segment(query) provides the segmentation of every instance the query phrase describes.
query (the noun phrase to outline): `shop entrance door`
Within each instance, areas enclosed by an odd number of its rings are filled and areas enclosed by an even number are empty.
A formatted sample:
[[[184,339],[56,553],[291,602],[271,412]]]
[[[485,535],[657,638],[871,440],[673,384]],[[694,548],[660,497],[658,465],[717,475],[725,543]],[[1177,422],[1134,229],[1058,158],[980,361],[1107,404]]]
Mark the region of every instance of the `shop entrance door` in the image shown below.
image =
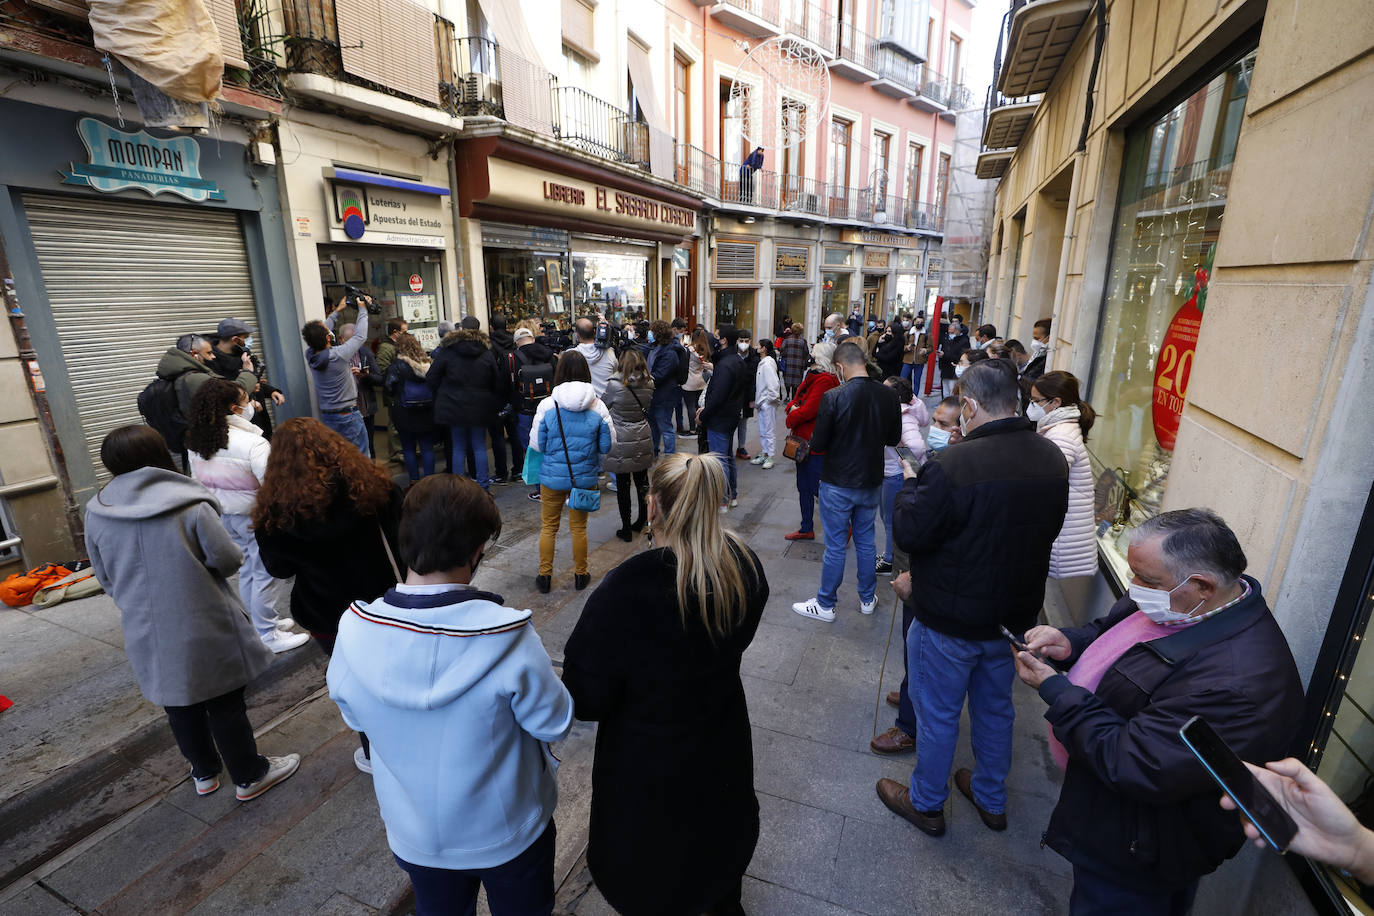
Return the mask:
[[[863,299],[865,315],[865,322],[882,317],[883,301],[883,291],[885,284],[885,278],[874,276],[865,276],[863,290]]]
[[[695,309],[691,297],[691,277],[687,274],[680,273],[675,276],[674,287],[674,317],[683,319],[687,322],[689,331],[695,328],[696,322]]]

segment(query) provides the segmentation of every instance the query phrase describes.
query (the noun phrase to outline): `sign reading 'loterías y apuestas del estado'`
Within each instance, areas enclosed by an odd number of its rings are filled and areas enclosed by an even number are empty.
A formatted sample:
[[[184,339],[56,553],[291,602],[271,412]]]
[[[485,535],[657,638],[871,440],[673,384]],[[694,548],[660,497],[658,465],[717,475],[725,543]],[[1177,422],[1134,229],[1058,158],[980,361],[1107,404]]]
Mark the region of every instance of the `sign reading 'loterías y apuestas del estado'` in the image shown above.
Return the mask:
[[[223,200],[225,195],[214,182],[201,178],[199,166],[200,149],[194,138],[178,137],[165,139],[154,137],[144,131],[128,134],[89,116],[78,121],[78,133],[88,152],[88,164],[71,163],[70,171],[61,171],[63,183],[85,185],[102,192],[111,193],[129,189],[139,189],[151,195],[174,193],[192,201]]]

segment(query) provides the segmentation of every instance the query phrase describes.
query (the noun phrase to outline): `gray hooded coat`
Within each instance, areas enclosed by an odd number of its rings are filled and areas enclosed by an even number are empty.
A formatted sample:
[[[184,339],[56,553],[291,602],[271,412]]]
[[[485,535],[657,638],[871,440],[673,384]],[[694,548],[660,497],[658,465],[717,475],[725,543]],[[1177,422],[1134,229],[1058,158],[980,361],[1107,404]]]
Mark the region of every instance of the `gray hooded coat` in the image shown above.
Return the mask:
[[[273,656],[259,638],[235,589],[225,580],[241,566],[244,558],[222,524],[219,504],[203,485],[175,472],[149,467],[114,477],[87,506],[86,543],[95,577],[120,609],[126,652],[143,695],[157,706],[189,706],[242,687],[267,668]]]
[[[631,389],[627,388],[618,373],[608,379],[603,400],[611,416],[615,434],[614,441],[602,464],[606,472],[612,474],[624,474],[648,469],[654,462],[652,433],[646,414],[654,395],[654,384],[651,378],[642,379]]]

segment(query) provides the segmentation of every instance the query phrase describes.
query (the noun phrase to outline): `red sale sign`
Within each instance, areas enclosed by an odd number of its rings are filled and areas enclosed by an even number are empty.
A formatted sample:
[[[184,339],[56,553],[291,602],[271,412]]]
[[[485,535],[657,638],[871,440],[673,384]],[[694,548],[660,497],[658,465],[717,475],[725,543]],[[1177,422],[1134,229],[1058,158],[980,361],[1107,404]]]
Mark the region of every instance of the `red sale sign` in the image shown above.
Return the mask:
[[[412,274],[409,278],[409,286],[412,292],[418,293],[423,290],[423,280],[421,276],[417,274]]]
[[[1168,326],[1157,357],[1154,378],[1152,417],[1156,439],[1162,448],[1169,451],[1174,449],[1180,424],[1206,300],[1206,291],[1215,250],[1214,244],[1209,251],[1204,264],[1196,270],[1192,296],[1179,309]]]

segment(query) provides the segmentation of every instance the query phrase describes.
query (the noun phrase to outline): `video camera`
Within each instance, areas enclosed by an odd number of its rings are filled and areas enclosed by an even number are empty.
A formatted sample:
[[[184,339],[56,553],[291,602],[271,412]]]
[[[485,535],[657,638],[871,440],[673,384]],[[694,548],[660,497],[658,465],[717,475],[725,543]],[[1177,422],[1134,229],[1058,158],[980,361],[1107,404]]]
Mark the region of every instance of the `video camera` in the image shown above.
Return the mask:
[[[382,309],[372,297],[353,285],[345,285],[346,296],[344,301],[347,305],[356,309],[360,308],[359,301],[364,298],[367,300],[366,308],[369,315],[381,315]]]

